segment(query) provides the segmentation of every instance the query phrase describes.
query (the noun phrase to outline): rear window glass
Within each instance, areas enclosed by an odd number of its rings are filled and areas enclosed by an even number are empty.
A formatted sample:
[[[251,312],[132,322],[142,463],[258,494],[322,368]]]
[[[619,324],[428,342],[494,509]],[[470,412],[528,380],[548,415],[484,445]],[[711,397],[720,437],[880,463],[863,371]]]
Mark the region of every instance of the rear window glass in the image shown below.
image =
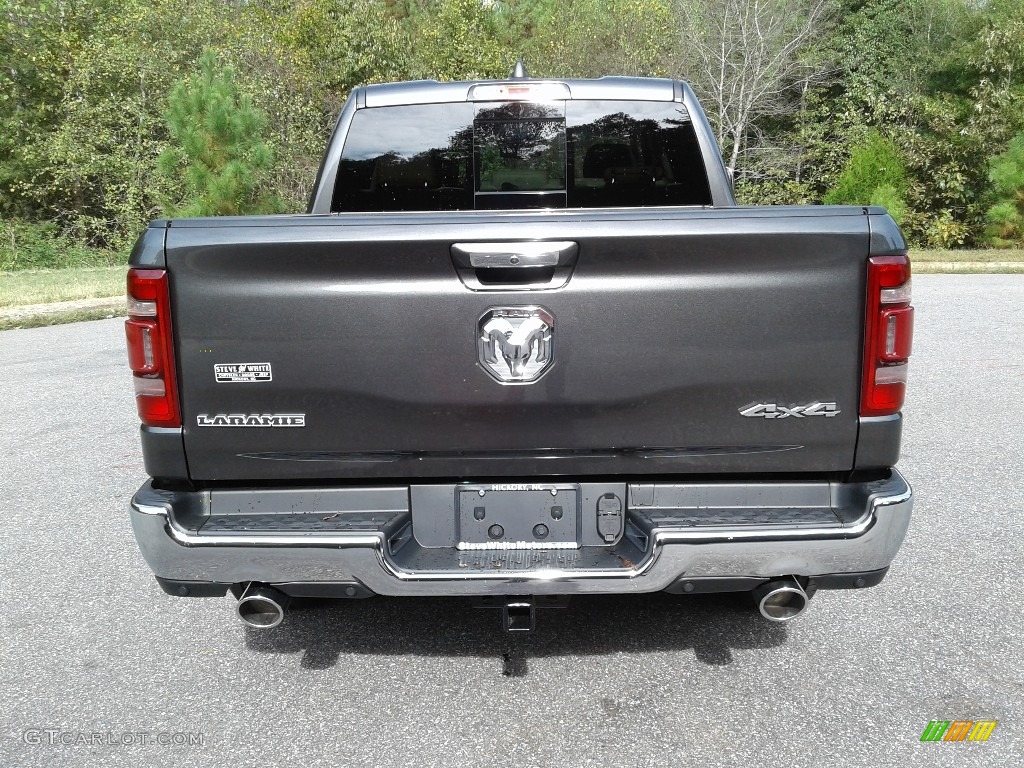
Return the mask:
[[[542,104],[524,102],[456,103],[370,108],[356,112],[340,161],[332,207],[335,212],[403,211],[688,205],[710,205],[711,201],[705,169],[691,121],[684,108],[678,103],[580,100]]]
[[[350,128],[339,167],[331,210],[339,212],[472,210],[474,206],[472,180],[472,154],[474,106],[471,102],[372,108],[357,111]]]
[[[653,102],[589,101],[568,101],[566,112],[567,133],[571,156],[572,184],[568,205],[572,207],[602,207],[680,205],[711,205],[711,199],[704,163],[692,123],[684,107],[675,103]]]
[[[475,206],[483,208],[565,207],[566,175],[566,133],[563,106],[522,102],[478,105],[473,130],[475,173]]]

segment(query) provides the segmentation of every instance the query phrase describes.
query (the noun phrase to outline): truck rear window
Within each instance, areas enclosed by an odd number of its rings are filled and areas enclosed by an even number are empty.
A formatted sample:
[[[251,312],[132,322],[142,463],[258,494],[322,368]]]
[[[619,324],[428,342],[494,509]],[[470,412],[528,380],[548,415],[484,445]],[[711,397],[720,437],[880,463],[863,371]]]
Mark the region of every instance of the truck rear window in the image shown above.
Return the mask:
[[[629,207],[712,204],[700,148],[689,116],[681,103],[580,100],[540,104],[526,102],[454,103],[366,108],[355,113],[342,154],[332,204],[334,212],[424,211],[494,209]]]

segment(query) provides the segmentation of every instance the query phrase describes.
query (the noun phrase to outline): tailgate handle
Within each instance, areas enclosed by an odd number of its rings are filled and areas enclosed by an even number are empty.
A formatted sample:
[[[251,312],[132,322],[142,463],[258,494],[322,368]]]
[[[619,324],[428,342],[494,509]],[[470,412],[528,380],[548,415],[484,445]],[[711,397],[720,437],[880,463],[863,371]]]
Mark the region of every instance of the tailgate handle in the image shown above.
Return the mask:
[[[504,289],[533,290],[548,290],[561,287],[568,282],[578,257],[578,244],[570,241],[541,241],[519,242],[456,243],[451,246],[452,260],[460,278],[466,286],[473,290],[500,290]]]

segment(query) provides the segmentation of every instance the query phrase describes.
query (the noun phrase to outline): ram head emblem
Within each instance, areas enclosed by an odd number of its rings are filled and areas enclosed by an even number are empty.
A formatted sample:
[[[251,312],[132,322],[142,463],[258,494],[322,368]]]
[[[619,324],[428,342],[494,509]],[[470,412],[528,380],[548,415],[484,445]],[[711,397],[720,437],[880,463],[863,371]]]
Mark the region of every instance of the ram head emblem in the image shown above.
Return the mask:
[[[538,307],[516,307],[512,308],[492,308],[480,319],[478,339],[480,363],[489,374],[501,383],[529,383],[538,380],[552,363],[554,320],[550,312]]]

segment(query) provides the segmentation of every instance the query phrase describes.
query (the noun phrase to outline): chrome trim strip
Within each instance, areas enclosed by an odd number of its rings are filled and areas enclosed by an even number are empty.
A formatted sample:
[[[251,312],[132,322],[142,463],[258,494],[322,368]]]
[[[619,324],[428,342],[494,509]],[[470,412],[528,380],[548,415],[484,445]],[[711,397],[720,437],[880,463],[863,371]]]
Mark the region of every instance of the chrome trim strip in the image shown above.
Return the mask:
[[[145,516],[161,517],[163,526],[169,538],[179,545],[190,548],[253,547],[262,548],[293,547],[362,548],[373,548],[382,547],[384,542],[383,534],[373,533],[319,534],[315,533],[284,535],[279,534],[265,535],[199,535],[192,531],[183,528],[175,522],[167,508],[137,503],[132,501],[131,509]]]
[[[138,503],[134,501],[131,504],[131,508],[135,511],[141,514],[151,516],[162,516],[167,517],[169,513],[167,508],[162,506],[155,506]]]
[[[635,567],[610,570],[586,569],[571,570],[543,569],[533,571],[479,572],[458,573],[450,571],[421,572],[417,573],[402,570],[382,556],[378,559],[382,567],[392,576],[402,582],[494,582],[498,581],[513,582],[543,582],[605,580],[626,580],[633,579],[649,571],[658,558],[659,548],[655,547],[651,554]]]
[[[913,494],[912,490],[908,482],[907,487],[907,491],[898,495],[884,496],[877,496],[872,500],[872,504],[877,507],[892,505],[910,501]],[[895,474],[902,478],[902,476],[896,470],[892,470]]]
[[[336,549],[359,548],[379,548],[383,546],[383,534],[375,533],[354,533],[326,535],[313,533],[284,535],[280,534],[247,536],[243,535],[216,535],[204,536],[182,529],[168,520],[167,528],[170,535],[177,543],[187,547],[252,547],[263,548],[292,547],[320,547]]]

